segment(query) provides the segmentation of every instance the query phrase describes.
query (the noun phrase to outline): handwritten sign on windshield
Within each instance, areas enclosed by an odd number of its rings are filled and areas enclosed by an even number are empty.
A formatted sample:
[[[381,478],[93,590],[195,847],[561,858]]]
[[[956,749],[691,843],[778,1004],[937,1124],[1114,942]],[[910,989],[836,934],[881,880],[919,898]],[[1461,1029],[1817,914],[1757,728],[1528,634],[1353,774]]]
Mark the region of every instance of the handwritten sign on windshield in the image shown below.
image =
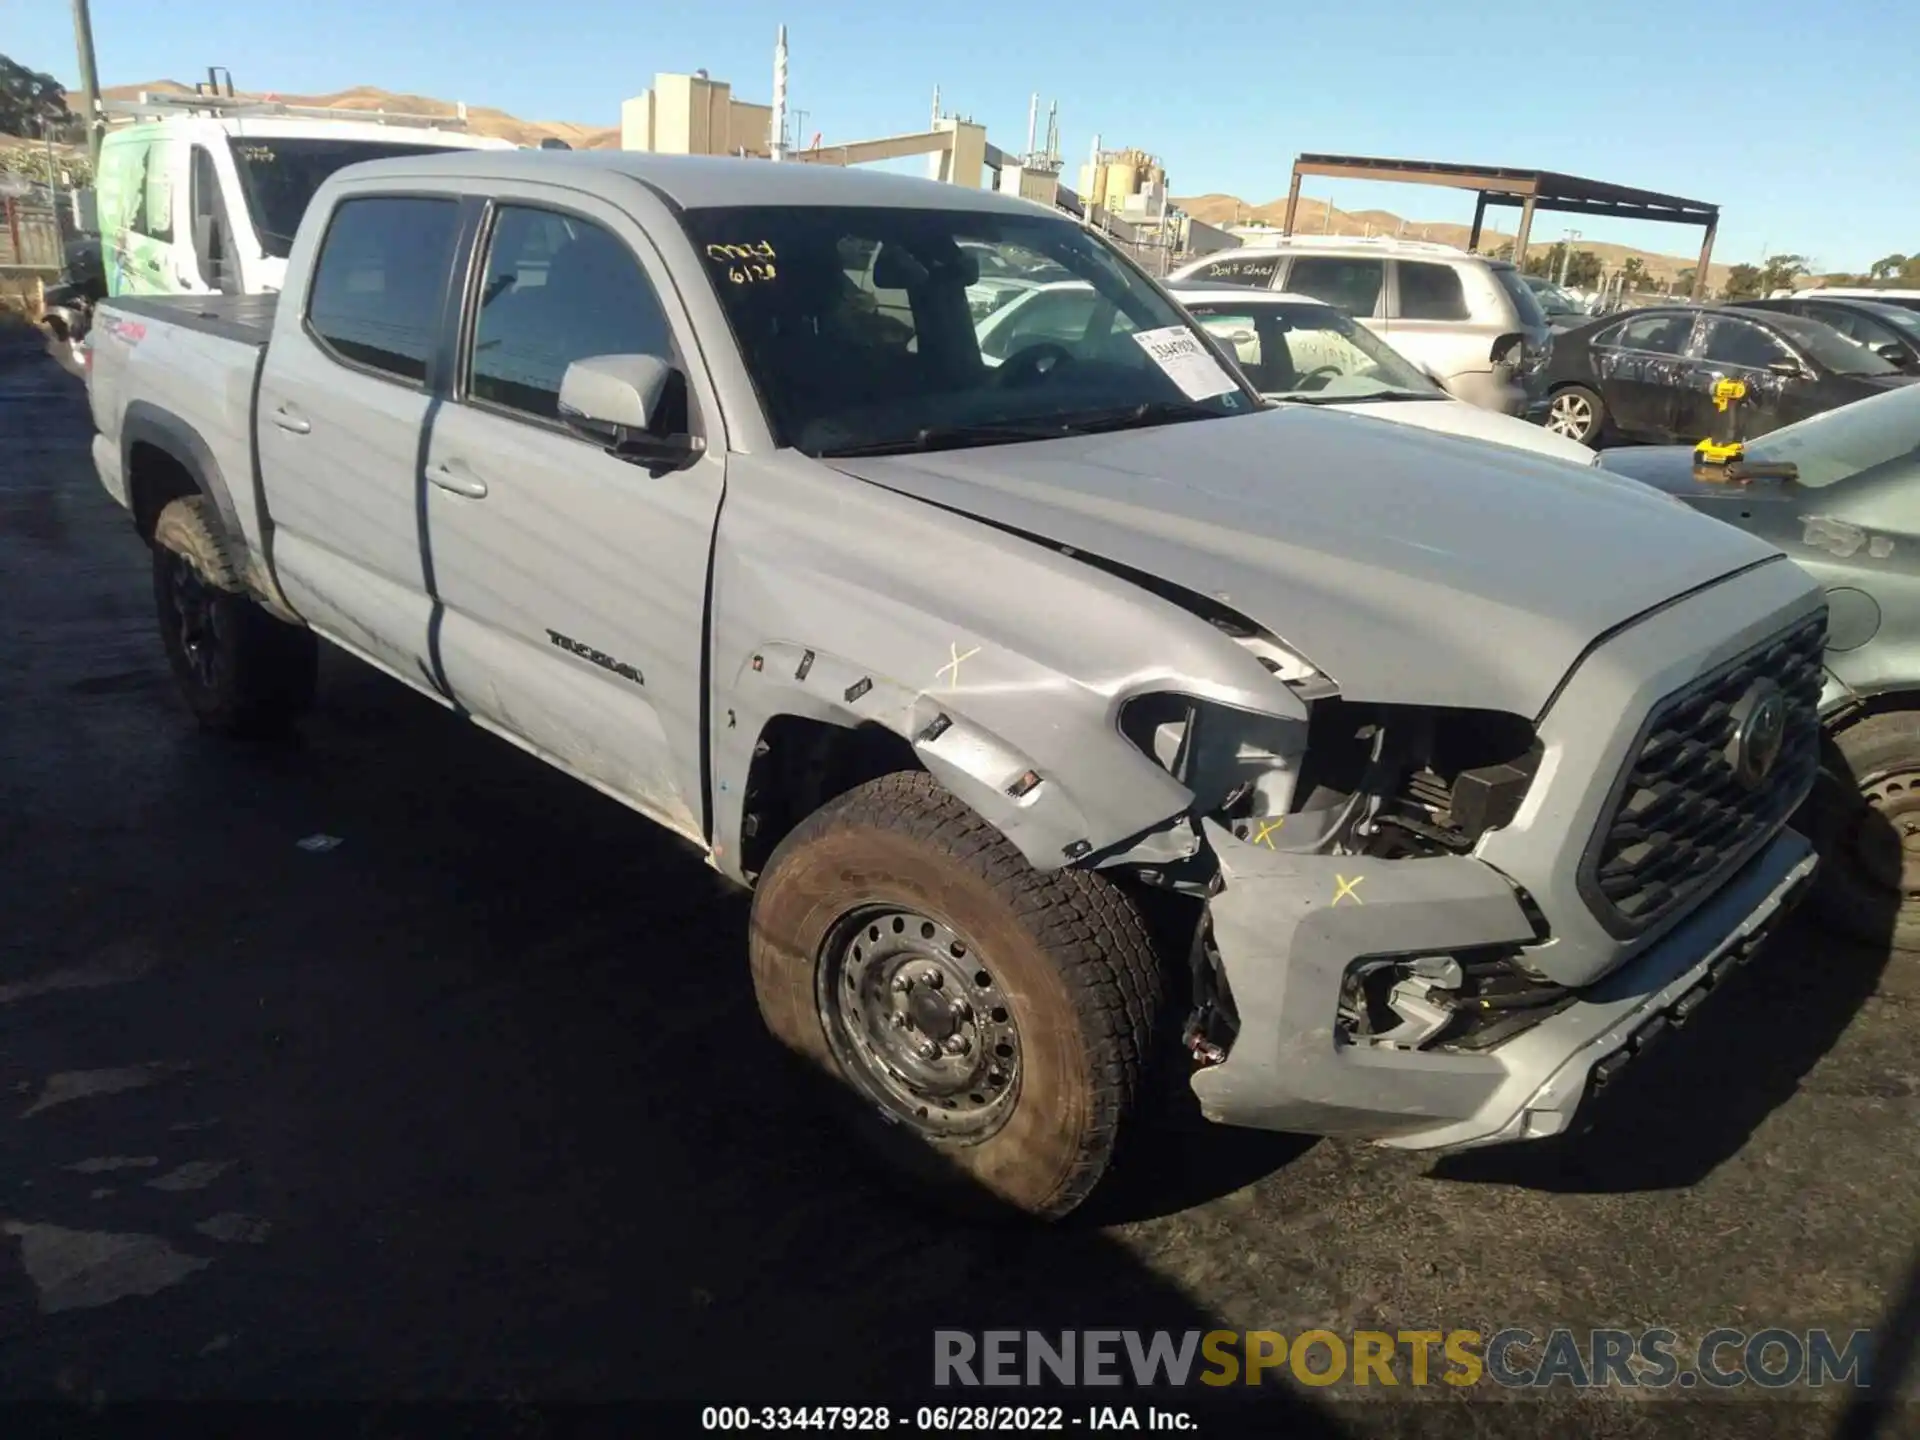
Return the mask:
[[[1177,325],[1134,333],[1132,338],[1189,399],[1200,400],[1232,391],[1235,387],[1234,381],[1188,329]]]
[[[747,243],[709,244],[705,247],[708,260],[723,268],[730,282],[743,285],[774,280],[777,274],[775,263],[776,251],[768,240]]]

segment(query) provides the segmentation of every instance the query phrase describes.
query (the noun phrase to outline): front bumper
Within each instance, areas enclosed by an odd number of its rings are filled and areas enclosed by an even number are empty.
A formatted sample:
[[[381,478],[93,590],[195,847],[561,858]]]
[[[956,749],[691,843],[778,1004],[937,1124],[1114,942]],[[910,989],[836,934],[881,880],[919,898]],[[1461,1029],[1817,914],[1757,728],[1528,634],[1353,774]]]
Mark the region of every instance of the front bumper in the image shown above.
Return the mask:
[[[1483,861],[1463,856],[1387,861],[1278,852],[1254,846],[1207,822],[1226,885],[1211,901],[1213,931],[1241,1026],[1226,1060],[1191,1077],[1204,1114],[1221,1123],[1296,1132],[1357,1136],[1408,1149],[1455,1150],[1555,1135],[1568,1128],[1594,1080],[1602,1084],[1657,1036],[1685,1024],[1727,972],[1751,954],[1805,892],[1816,864],[1810,845],[1794,831],[1783,830],[1720,889],[1665,935],[1536,1026],[1486,1051],[1398,1050],[1348,1043],[1334,1030],[1340,987],[1351,962],[1364,956],[1428,954],[1532,941],[1534,932],[1509,880]]]

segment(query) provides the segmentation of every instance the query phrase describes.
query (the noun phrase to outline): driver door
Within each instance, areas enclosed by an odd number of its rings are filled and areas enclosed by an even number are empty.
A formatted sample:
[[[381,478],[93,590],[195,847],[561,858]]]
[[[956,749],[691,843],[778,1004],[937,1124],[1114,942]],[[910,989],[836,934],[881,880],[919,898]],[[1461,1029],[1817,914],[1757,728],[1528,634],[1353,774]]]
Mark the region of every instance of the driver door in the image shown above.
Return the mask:
[[[1810,380],[1776,373],[1771,367],[1782,362],[1802,364],[1775,335],[1751,321],[1727,315],[1705,317],[1706,331],[1699,343],[1699,362],[1691,367],[1681,401],[1677,430],[1679,440],[1693,442],[1710,436],[1719,417],[1713,399],[1714,388],[1722,379],[1737,379],[1746,383],[1747,393],[1741,404],[1741,437],[1752,440],[1800,416]]]
[[[425,459],[425,515],[433,602],[430,642],[454,698],[476,716],[689,838],[702,836],[703,666],[707,567],[725,471],[726,437],[717,431],[718,406],[688,338],[692,328],[658,254],[632,214],[577,191],[518,184],[499,187],[482,233],[476,267],[484,277],[469,310],[452,396],[434,419]],[[569,427],[557,413],[560,383],[570,362],[611,353],[655,355],[670,362],[684,382],[669,388],[657,428],[663,433],[705,433],[706,447],[690,464],[658,469],[627,462]]]

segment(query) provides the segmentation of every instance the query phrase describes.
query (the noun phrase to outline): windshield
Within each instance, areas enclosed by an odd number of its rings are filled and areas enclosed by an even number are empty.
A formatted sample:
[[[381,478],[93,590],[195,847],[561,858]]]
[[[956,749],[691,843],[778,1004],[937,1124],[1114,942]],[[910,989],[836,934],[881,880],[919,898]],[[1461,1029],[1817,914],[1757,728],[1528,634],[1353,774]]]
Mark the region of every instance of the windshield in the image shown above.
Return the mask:
[[[1009,442],[1124,426],[1252,413],[1258,404],[1178,308],[1100,240],[1077,224],[1042,213],[866,207],[730,207],[687,211],[682,221],[700,251],[778,442],[818,456]],[[1006,267],[1026,283],[982,318],[978,290],[989,265]],[[1063,292],[1078,312],[1059,312]]]
[[[1367,329],[1328,305],[1242,302],[1194,301],[1186,306],[1207,331],[1231,351],[1254,386],[1267,398],[1325,403],[1387,399],[1446,399],[1445,392]]]
[[[443,153],[447,147],[321,137],[234,137],[229,140],[249,214],[264,255],[285,259],[289,254],[299,222],[319,186],[337,170],[362,161],[428,154]]]
[[[1546,327],[1546,319],[1539,302],[1516,268],[1510,264],[1493,264],[1488,267],[1495,279],[1512,300],[1520,323],[1529,328],[1538,329]]]
[[[1831,410],[1744,444],[1744,459],[1762,463],[1790,463],[1796,466],[1798,484],[1811,487],[1827,486],[1894,462],[1920,462],[1920,385],[1911,385]]]

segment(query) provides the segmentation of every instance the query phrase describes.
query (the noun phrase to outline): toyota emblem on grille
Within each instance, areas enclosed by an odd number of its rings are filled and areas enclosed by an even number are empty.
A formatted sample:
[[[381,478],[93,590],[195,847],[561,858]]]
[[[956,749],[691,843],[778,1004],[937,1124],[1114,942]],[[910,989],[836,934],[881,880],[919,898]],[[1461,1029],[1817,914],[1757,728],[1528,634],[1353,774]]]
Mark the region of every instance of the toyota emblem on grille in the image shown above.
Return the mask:
[[[1763,678],[1751,685],[1732,710],[1734,726],[1727,757],[1738,780],[1749,788],[1757,788],[1764,783],[1779,759],[1786,737],[1787,711],[1784,693],[1775,682]]]

